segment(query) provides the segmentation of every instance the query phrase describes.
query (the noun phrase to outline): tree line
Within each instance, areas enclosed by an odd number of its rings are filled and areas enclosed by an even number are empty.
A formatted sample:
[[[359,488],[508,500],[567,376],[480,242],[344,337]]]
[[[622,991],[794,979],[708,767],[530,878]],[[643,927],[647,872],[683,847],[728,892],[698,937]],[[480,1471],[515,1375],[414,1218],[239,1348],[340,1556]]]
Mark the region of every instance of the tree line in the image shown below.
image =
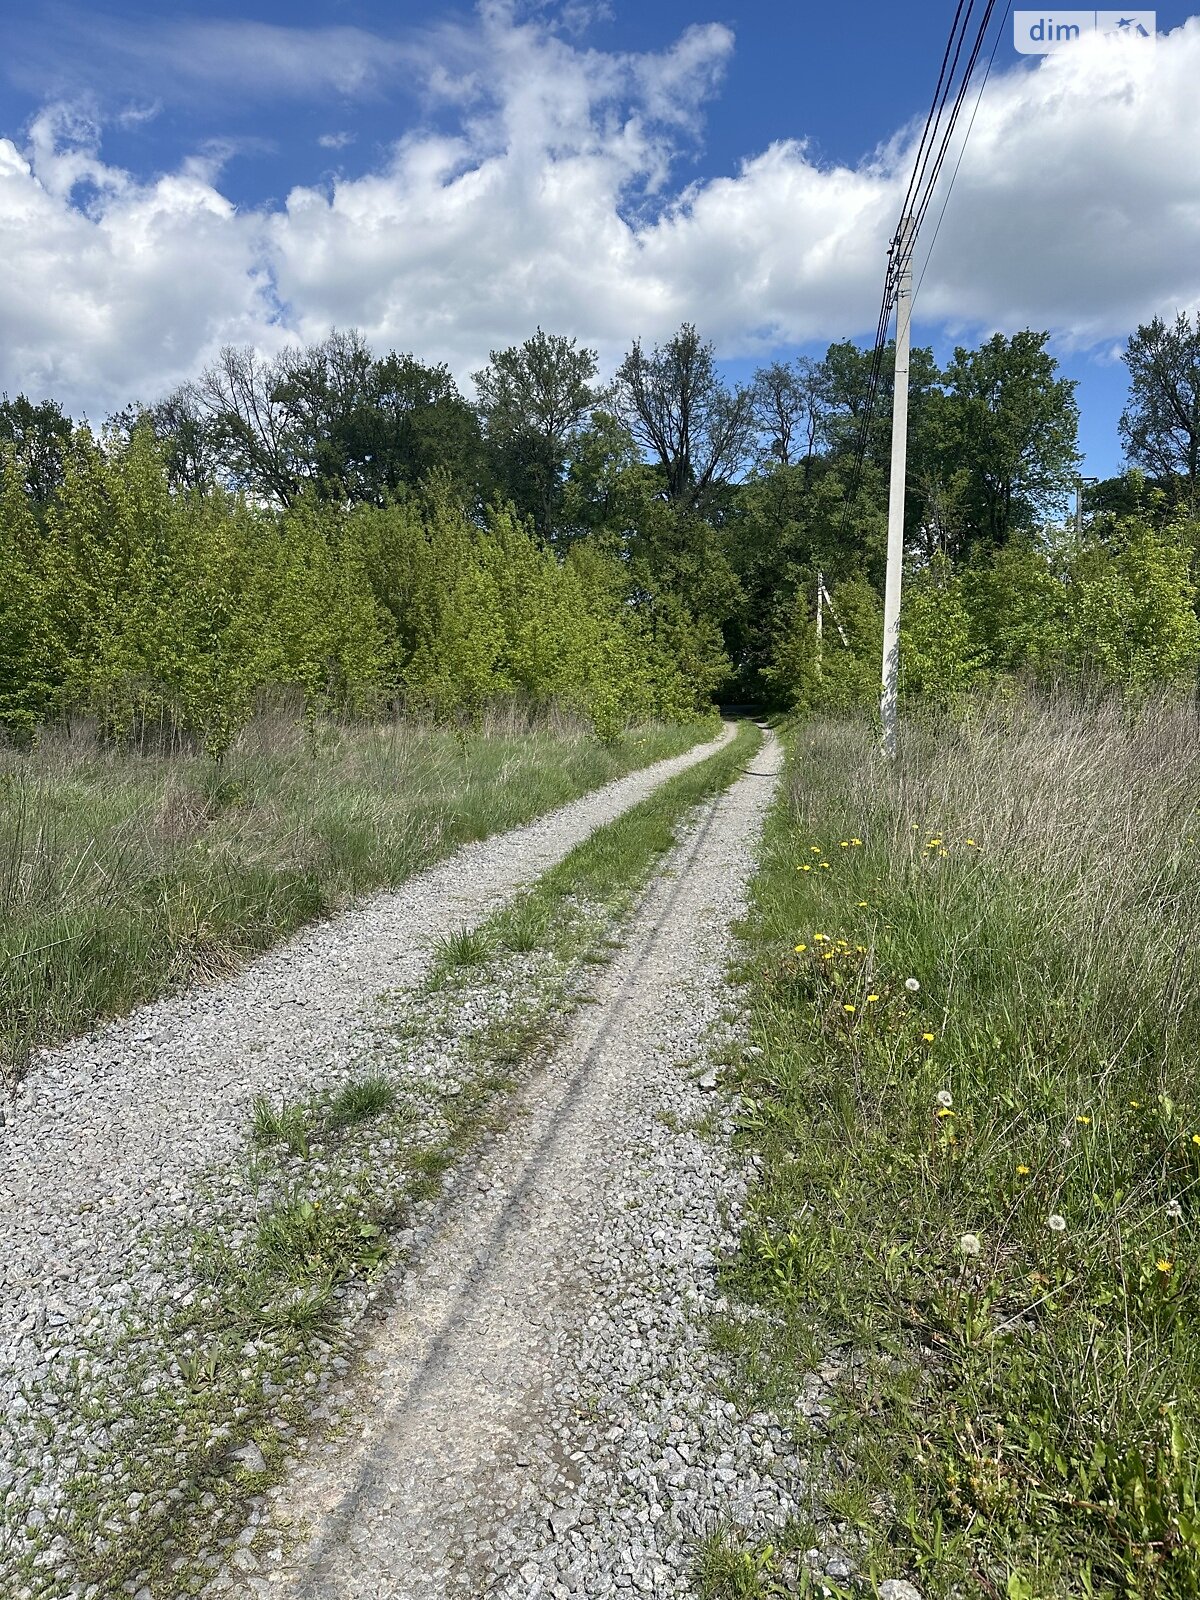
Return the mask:
[[[467,398],[447,368],[406,353],[375,354],[354,329],[268,357],[236,347],[160,402],[128,406],[93,433],[51,400],[0,401],[4,486],[0,512],[0,728],[24,739],[51,717],[87,709],[117,736],[148,715],[195,731],[220,750],[266,689],[292,687],[310,712],[417,705],[436,714],[467,715],[498,694],[574,705],[611,731],[630,715],[684,715],[720,695],[786,706],[874,698],[885,538],[892,351],[869,419],[871,352],[842,340],[822,357],[767,364],[744,386],[723,379],[710,344],[688,323],[661,345],[634,343],[606,384],[594,349],[539,329],[521,344],[492,352]],[[1197,666],[1194,568],[1200,470],[1200,317],[1142,325],[1127,344],[1130,397],[1120,427],[1130,471],[1089,489],[1083,538],[1065,515],[1080,465],[1074,385],[1060,375],[1045,332],[997,335],[938,366],[929,348],[911,352],[905,691],[944,698],[993,675],[1091,673],[1125,682],[1184,677]],[[817,593],[830,624],[817,639]]]

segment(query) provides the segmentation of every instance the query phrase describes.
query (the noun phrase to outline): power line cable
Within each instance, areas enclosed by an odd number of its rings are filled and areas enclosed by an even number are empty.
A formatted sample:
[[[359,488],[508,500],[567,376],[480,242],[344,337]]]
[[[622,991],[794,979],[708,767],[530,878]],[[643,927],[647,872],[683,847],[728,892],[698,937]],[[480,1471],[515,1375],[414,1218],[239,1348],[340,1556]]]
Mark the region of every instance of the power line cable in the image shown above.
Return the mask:
[[[977,95],[975,103],[943,201],[929,246],[913,296],[914,305],[923,283],[949,202],[980,107],[983,95],[995,60],[998,47],[1011,11],[1012,0],[1007,1]]]
[[[872,418],[882,376],[883,355],[900,276],[911,256],[919,230],[927,214],[981,53],[997,0],[988,0],[947,118],[943,123],[973,11],[974,0],[959,0],[929,113],[917,149],[897,228],[892,238],[865,399],[856,439],[852,469],[843,510],[842,531],[846,530],[862,478]],[[951,182],[952,189],[996,53],[1003,22],[996,36]],[[935,240],[949,199],[949,189],[935,229]],[[1012,0],[1006,0],[1004,19],[1008,16]]]

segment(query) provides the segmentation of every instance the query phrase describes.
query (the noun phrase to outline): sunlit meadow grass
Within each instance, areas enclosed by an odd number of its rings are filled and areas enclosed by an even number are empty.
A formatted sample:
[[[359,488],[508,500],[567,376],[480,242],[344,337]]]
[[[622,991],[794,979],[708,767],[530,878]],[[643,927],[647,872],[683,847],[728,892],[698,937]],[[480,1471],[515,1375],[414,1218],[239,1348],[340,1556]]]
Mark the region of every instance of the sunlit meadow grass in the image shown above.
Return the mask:
[[[746,1335],[746,1371],[777,1385],[836,1340],[867,1355],[862,1368],[848,1362],[835,1410],[828,1488],[834,1510],[862,1528],[876,1577],[907,1570],[927,1595],[1172,1595],[1200,1593],[1200,1262],[1197,1257],[1200,1162],[1200,732],[1192,705],[1078,707],[1065,703],[997,704],[937,733],[910,728],[898,766],[889,768],[867,726],[816,722],[797,729],[788,789],[773,819],[746,937],[757,1046],[743,1066],[747,1136],[766,1158],[732,1283],[781,1314],[775,1335]]]
[[[682,751],[711,729],[708,724],[635,729],[614,747],[603,744],[583,726],[562,717],[531,722],[514,714],[464,732],[404,722],[310,730],[284,716],[264,716],[251,724],[219,766],[199,754],[122,753],[99,745],[90,733],[47,735],[31,756],[0,749],[0,1078],[19,1069],[31,1046],[63,1038],[184,983],[217,976],[359,893],[394,884],[462,843],[514,826],[628,771]]]

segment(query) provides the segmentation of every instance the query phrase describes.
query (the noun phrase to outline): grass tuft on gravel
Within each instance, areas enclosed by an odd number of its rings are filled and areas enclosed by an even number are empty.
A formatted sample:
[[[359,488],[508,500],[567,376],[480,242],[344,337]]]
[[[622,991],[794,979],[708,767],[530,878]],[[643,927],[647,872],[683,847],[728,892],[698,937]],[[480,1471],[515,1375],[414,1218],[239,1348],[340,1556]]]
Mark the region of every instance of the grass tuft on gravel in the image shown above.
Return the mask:
[[[741,1355],[747,1389],[776,1398],[832,1357],[824,1487],[829,1510],[848,1524],[869,1584],[906,1572],[929,1600],[976,1593],[1025,1600],[1077,1596],[1185,1598],[1200,1593],[1200,1082],[1200,822],[1200,742],[1191,705],[994,704],[940,730],[909,729],[899,765],[888,767],[868,727],[821,720],[796,730],[788,783],[772,818],[745,936],[754,1043],[735,1076],[745,1101],[744,1135],[764,1161],[729,1287],[762,1312],[720,1330]]]
[[[304,726],[281,716],[263,716],[251,724],[219,765],[196,753],[133,754],[102,747],[88,733],[45,735],[32,755],[0,747],[0,1081],[19,1072],[34,1047],[62,1040],[172,989],[225,974],[303,925],[334,912],[356,895],[393,885],[464,843],[510,828],[638,768],[681,753],[715,730],[712,722],[640,728],[612,746],[562,718],[535,723],[510,717],[468,732],[412,723]]]

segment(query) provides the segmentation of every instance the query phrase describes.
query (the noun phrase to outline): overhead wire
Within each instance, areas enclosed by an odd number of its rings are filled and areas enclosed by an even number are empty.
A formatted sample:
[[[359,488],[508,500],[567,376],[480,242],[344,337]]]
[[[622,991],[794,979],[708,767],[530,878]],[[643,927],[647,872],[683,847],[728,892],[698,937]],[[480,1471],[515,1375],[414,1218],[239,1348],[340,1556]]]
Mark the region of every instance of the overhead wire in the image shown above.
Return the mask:
[[[856,437],[852,466],[843,510],[842,529],[845,533],[862,478],[874,411],[882,379],[883,362],[892,310],[896,303],[901,273],[910,262],[917,235],[930,207],[998,0],[987,0],[961,76],[958,71],[976,0],[958,0],[938,79],[914,159],[897,227],[889,246],[888,260],[867,385]],[[999,41],[998,31],[951,180],[950,189],[959,169]],[[949,189],[935,228],[935,241],[949,196]],[[945,110],[954,89],[954,97],[948,116]],[[1006,19],[1012,2],[1007,0],[1003,13]]]
[[[975,123],[1001,38],[1012,6],[1012,0],[1007,0],[975,101],[971,116],[942,203],[929,247],[913,295],[914,304],[922,286],[949,202]]]

